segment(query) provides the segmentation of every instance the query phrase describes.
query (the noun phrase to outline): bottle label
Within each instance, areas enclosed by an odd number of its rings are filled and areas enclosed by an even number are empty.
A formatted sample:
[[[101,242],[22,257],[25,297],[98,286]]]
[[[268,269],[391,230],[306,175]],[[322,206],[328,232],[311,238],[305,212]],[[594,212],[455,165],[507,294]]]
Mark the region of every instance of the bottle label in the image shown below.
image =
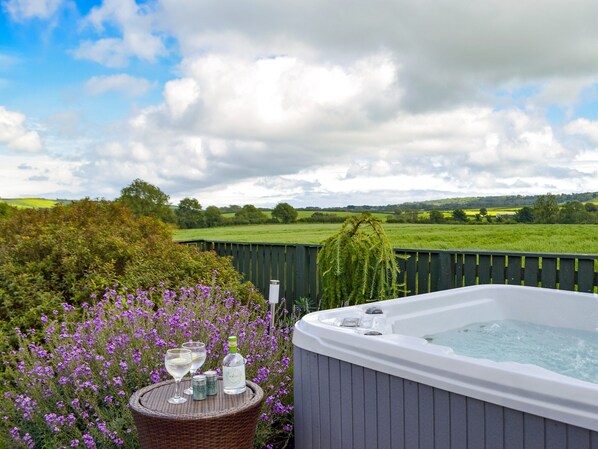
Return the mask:
[[[223,367],[223,384],[224,388],[240,388],[245,386],[245,365],[239,365],[241,366],[229,367]]]

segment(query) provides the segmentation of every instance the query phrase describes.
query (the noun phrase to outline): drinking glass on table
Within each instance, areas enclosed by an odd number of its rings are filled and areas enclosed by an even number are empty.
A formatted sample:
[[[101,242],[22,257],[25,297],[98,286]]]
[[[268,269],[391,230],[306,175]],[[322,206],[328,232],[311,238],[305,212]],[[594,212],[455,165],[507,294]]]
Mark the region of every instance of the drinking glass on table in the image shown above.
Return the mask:
[[[189,372],[192,380],[194,375],[197,371],[204,363],[206,359],[206,348],[204,343],[200,341],[190,341],[182,344],[182,347],[190,350],[192,355],[192,363]],[[192,386],[183,391],[188,395],[193,395],[193,390]]]
[[[189,371],[192,365],[192,353],[190,349],[182,348],[168,349],[165,358],[165,367],[168,372],[175,380],[175,395],[167,401],[172,404],[178,404],[185,403],[187,399],[179,395],[179,389],[181,380],[185,374]]]

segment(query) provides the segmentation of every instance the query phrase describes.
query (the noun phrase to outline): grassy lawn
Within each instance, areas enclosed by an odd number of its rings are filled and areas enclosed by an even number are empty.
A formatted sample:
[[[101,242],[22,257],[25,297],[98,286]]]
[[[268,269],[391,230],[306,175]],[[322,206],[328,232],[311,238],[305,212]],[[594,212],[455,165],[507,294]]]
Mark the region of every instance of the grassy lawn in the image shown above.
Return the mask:
[[[413,224],[385,224],[384,227],[394,247],[402,248],[496,250],[515,251],[598,254],[598,225],[542,225],[524,224],[502,225],[435,225]],[[206,239],[211,240],[249,242],[292,243],[318,244],[340,228],[340,224],[306,224],[238,226],[175,231],[174,239],[179,240]]]

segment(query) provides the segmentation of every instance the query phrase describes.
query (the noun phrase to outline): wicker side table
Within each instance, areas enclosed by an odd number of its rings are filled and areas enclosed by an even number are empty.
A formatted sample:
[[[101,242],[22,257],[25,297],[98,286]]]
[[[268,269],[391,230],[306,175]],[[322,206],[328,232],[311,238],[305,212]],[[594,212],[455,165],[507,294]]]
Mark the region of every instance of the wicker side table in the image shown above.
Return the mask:
[[[194,401],[189,395],[187,403],[175,405],[167,403],[167,399],[174,395],[175,384],[172,380],[159,383],[140,389],[131,396],[129,404],[138,432],[141,449],[252,449],[260,408],[263,401],[263,390],[253,382],[247,381],[247,388],[244,393],[236,395],[227,395],[223,393],[221,380],[218,381],[218,394],[201,401]],[[183,380],[180,391],[185,388]]]

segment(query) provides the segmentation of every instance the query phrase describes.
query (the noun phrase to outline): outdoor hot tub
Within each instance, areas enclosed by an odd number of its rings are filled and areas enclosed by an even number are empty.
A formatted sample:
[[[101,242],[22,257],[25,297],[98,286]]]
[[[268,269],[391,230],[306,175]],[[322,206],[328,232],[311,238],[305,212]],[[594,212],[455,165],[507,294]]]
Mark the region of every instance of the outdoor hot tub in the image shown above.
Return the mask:
[[[294,333],[295,445],[297,449],[335,448],[474,449],[531,449],[538,448],[575,449],[598,448],[598,384],[566,375],[524,362],[498,361],[459,354],[451,348],[435,342],[435,335],[477,323],[499,322],[507,320],[595,333],[598,329],[598,295],[510,285],[481,285],[312,313],[297,322]],[[546,354],[551,355],[551,347],[545,347]]]

